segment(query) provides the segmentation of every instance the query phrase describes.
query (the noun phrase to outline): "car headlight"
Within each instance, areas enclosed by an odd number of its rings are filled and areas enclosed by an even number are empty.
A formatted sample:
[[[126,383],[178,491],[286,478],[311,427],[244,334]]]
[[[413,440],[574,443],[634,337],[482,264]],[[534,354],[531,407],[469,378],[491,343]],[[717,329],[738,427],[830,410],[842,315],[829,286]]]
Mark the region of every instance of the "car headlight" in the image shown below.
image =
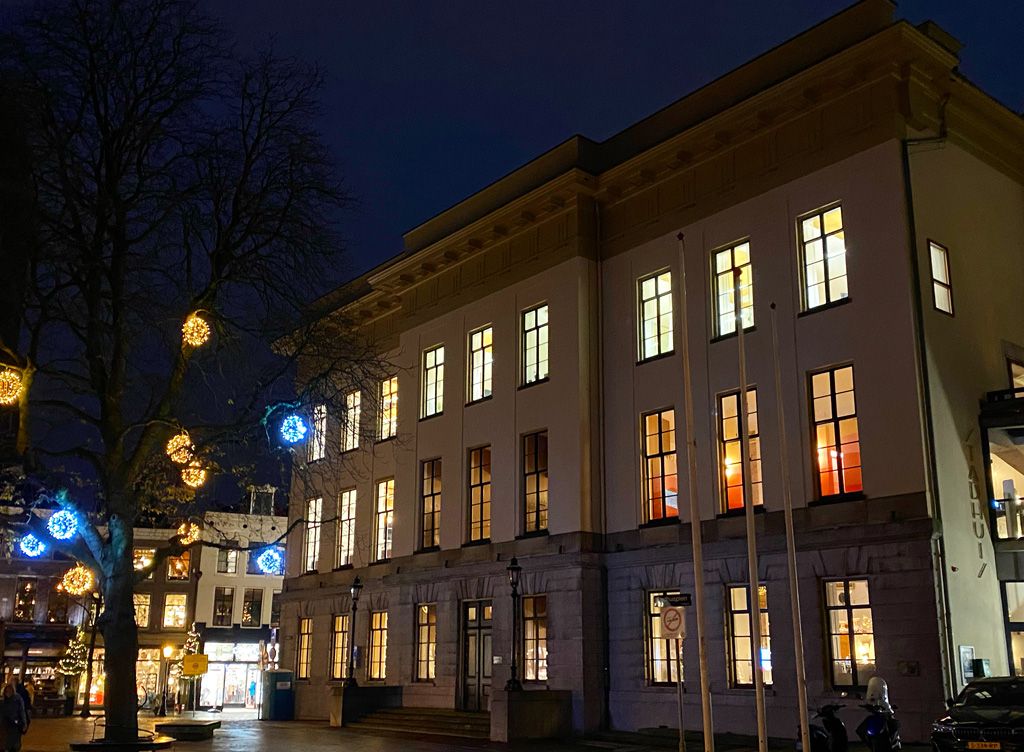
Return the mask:
[[[942,735],[952,735],[954,732],[954,725],[938,722],[937,722],[932,724],[932,733]]]

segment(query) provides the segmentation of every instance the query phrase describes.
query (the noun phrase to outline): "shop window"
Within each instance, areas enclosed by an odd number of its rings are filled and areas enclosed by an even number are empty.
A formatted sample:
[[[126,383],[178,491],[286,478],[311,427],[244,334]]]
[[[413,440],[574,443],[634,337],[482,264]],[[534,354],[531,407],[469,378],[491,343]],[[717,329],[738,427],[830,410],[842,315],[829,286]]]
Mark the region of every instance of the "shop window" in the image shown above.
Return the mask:
[[[296,674],[296,679],[309,679],[310,675],[312,646],[312,618],[301,618],[299,621],[299,630],[297,651]]]
[[[231,587],[216,587],[214,597],[213,626],[231,626],[233,618],[233,611],[234,589]]]
[[[849,297],[845,235],[841,206],[814,212],[799,219],[798,224],[802,256],[804,291],[804,310],[811,310],[839,302]]]
[[[816,470],[816,482],[819,498],[833,497],[863,491],[858,419],[855,400],[853,366],[848,365],[824,370],[810,375]]]
[[[320,460],[325,457],[327,426],[327,410],[326,406],[322,404],[314,405],[312,416],[312,429],[307,446],[307,459],[311,462]]]
[[[191,550],[185,550],[180,555],[168,557],[167,564],[166,579],[172,581],[187,581],[190,577],[190,570]]]
[[[388,615],[386,611],[370,611],[370,620],[369,661],[367,675],[369,680],[383,681],[386,677],[387,639]]]
[[[728,626],[728,635],[730,650],[730,681],[732,687],[744,687],[753,686],[754,650],[751,620],[752,616],[749,601],[749,587],[745,585],[731,585],[727,587]],[[763,681],[766,686],[772,684],[772,672],[769,618],[767,604],[767,589],[765,585],[758,585],[758,592],[761,641],[757,657],[762,671]]]
[[[743,467],[741,455],[740,396],[739,391],[719,396],[719,449],[723,511],[727,512],[744,509],[744,488]],[[751,491],[754,504],[758,506],[763,504],[761,461],[756,387],[747,390],[747,428],[749,435],[748,451],[751,475]]]
[[[375,561],[384,561],[390,558],[392,554],[394,506],[394,478],[377,482],[377,503],[375,517]]]
[[[381,441],[393,438],[397,435],[398,403],[398,379],[396,375],[382,381],[380,385],[378,427],[378,436]]]
[[[681,595],[677,589],[647,592],[645,628],[647,668],[647,676],[649,683],[657,685],[673,684],[678,682],[682,671],[682,658],[679,652],[679,643],[677,639],[664,637],[661,622],[661,612],[667,604],[667,599]]]
[[[321,531],[322,509],[322,497],[307,499],[303,545],[303,555],[304,571],[316,571],[318,566]]]
[[[151,600],[151,594],[147,593],[133,593],[133,600],[136,626],[144,629],[149,627],[150,622]]]
[[[527,385],[547,379],[549,374],[548,350],[549,346],[548,321],[548,308],[547,303],[527,310],[522,313],[522,328],[521,337],[522,355],[521,359],[522,363],[521,384]]]
[[[868,583],[867,579],[852,579],[825,582],[825,604],[829,635],[828,645],[833,688],[865,687],[868,680],[875,672],[873,625]]]
[[[953,315],[953,300],[949,265],[948,250],[939,244],[929,240],[929,254],[930,258],[934,307],[941,312]]]
[[[468,467],[469,473],[468,483],[469,519],[469,540],[474,542],[490,540],[491,504],[491,446],[486,446],[470,450]]]
[[[342,429],[342,452],[350,451],[358,448],[360,426],[361,394],[357,389],[345,395],[345,411]]]
[[[523,472],[524,516],[524,531],[528,533],[546,531],[548,526],[548,435],[546,430],[523,436],[523,457],[522,464]]]
[[[168,593],[165,597],[162,626],[166,628],[179,629],[185,629],[187,621],[187,610],[188,598],[187,594],[177,593]]]
[[[244,627],[257,627],[261,626],[263,597],[264,591],[262,588],[245,588],[243,594],[243,608],[241,624]]]
[[[444,346],[440,345],[427,350],[423,354],[422,406],[421,411],[421,417],[429,417],[441,414],[443,410],[444,368],[444,359],[445,353]]]
[[[349,614],[333,615],[331,643],[331,678],[335,680],[347,678],[348,674],[348,668]]]
[[[648,521],[678,517],[678,488],[674,409],[668,409],[644,415],[642,420],[643,438],[643,458],[644,496],[646,516]]]
[[[547,649],[547,600],[546,595],[535,595],[533,596],[524,596],[522,601],[523,617],[523,675],[525,680],[542,682],[548,680]]]
[[[437,617],[435,604],[420,604],[417,608],[417,652],[416,677],[417,681],[434,681],[436,672],[436,639]]]
[[[238,550],[220,549],[218,551],[217,572],[224,574],[235,574],[237,571],[237,562]]]
[[[421,462],[421,540],[420,544],[423,550],[440,546],[440,522],[442,479],[442,459],[433,459]]]
[[[357,492],[355,488],[342,491],[339,496],[336,535],[336,568],[353,564],[356,507],[357,497]]]
[[[753,283],[749,240],[713,253],[716,336],[722,336],[736,332],[736,284],[735,277],[737,270],[740,275],[739,287],[741,312],[744,330],[751,329],[754,325]]]
[[[492,395],[493,341],[493,328],[489,326],[470,334],[469,341],[470,362],[469,385],[469,403],[485,399]]]
[[[664,355],[673,351],[673,316],[672,279],[670,271],[664,271],[639,280],[638,285],[639,357],[641,361]]]

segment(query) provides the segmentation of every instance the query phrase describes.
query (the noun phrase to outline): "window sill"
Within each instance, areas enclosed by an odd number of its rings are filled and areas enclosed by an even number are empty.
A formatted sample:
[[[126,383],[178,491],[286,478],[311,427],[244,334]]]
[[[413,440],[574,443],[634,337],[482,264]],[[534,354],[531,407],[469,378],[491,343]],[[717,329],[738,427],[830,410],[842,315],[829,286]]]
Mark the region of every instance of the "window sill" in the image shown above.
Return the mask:
[[[636,366],[640,366],[652,362],[665,359],[675,355],[675,351],[674,348],[670,350],[647,358],[641,359],[636,362]]]
[[[359,445],[357,444],[356,446],[349,449],[340,449],[340,456],[343,457],[354,452],[358,451]]]
[[[461,547],[463,548],[467,548],[490,544],[491,542],[490,538],[485,538],[487,539],[482,539],[470,541],[463,543]]]
[[[644,529],[660,527],[671,525],[676,525],[680,524],[680,520],[678,516],[671,516],[647,521],[639,526],[639,529]]]
[[[802,318],[819,312],[836,308],[852,303],[852,297],[847,297],[839,300],[820,305],[810,309],[804,309],[797,314],[797,318]]]
[[[354,566],[351,562],[347,564],[343,564],[333,568],[332,571],[335,572],[350,570],[354,568]]]
[[[423,547],[414,551],[414,554],[418,554],[436,552],[440,551],[441,547],[438,545],[432,545],[434,546]]]
[[[493,393],[478,399],[467,401],[465,406],[468,407],[476,405],[487,402],[493,399]]]
[[[715,344],[719,342],[730,340],[738,337],[738,333],[734,331],[729,333],[716,336],[709,340],[709,344]],[[757,331],[757,325],[752,325],[743,328],[744,334],[752,333]]]
[[[397,437],[397,433],[396,435],[378,439],[374,442],[375,446],[383,444],[394,441]]]
[[[517,391],[521,391],[540,385],[544,384],[549,383],[550,379],[549,375],[544,377],[527,383],[521,384],[517,389]]]
[[[387,564],[391,562],[391,557],[386,558],[378,559],[371,562],[371,566],[374,565]]]
[[[808,507],[812,507],[825,506],[847,502],[864,500],[868,497],[861,491],[816,498],[808,502]]]
[[[716,519],[727,519],[745,516],[746,508],[742,508],[729,510],[717,514]],[[763,504],[754,506],[754,514],[765,514],[766,510]]]
[[[656,690],[675,691],[677,687],[677,682],[647,682],[647,688],[649,689]],[[687,686],[684,678],[683,687],[683,692],[687,693]]]
[[[442,416],[444,414],[443,410],[436,413],[429,415],[421,416],[418,421],[420,423],[426,422]]]
[[[526,531],[521,534],[516,536],[514,540],[522,540],[526,539],[548,537],[550,534],[547,528],[540,530]]]

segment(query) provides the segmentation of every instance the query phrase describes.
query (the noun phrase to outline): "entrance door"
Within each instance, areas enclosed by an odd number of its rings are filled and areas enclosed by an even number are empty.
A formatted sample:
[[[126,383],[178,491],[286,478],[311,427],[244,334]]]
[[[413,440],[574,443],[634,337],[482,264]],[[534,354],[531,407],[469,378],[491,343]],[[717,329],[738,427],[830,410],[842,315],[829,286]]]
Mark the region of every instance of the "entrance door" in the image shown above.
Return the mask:
[[[247,664],[241,663],[227,664],[225,672],[224,681],[223,706],[241,706],[245,704],[246,690],[246,672]]]
[[[462,660],[463,670],[461,708],[468,711],[489,711],[491,675],[492,671],[492,645],[491,630],[492,610],[491,601],[463,601],[462,618]]]

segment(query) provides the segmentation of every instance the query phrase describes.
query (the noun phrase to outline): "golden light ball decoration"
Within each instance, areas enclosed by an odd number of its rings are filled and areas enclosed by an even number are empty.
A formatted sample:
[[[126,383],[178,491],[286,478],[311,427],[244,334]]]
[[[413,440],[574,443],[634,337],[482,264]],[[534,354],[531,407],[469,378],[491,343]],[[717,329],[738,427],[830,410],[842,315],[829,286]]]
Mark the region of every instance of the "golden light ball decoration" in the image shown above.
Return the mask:
[[[200,347],[208,341],[211,333],[209,324],[200,316],[196,313],[192,313],[186,319],[183,324],[182,329],[183,342],[187,345],[194,348]]]
[[[23,387],[22,376],[18,371],[8,368],[4,368],[0,373],[0,405],[12,405],[16,403],[20,397]]]
[[[92,571],[82,563],[78,563],[63,575],[60,585],[64,591],[73,596],[80,596],[93,591],[95,588],[95,578]]]
[[[193,443],[187,431],[182,430],[181,432],[171,438],[166,445],[166,453],[171,460],[178,464],[184,464],[189,462],[192,458],[194,447]]]
[[[189,464],[182,468],[181,475],[183,483],[191,488],[196,489],[202,486],[205,482],[207,478],[207,473],[205,469],[197,460],[193,460]]]
[[[183,545],[190,545],[199,541],[201,536],[202,530],[200,525],[190,521],[186,521],[179,526],[176,533],[181,537],[181,541]]]

